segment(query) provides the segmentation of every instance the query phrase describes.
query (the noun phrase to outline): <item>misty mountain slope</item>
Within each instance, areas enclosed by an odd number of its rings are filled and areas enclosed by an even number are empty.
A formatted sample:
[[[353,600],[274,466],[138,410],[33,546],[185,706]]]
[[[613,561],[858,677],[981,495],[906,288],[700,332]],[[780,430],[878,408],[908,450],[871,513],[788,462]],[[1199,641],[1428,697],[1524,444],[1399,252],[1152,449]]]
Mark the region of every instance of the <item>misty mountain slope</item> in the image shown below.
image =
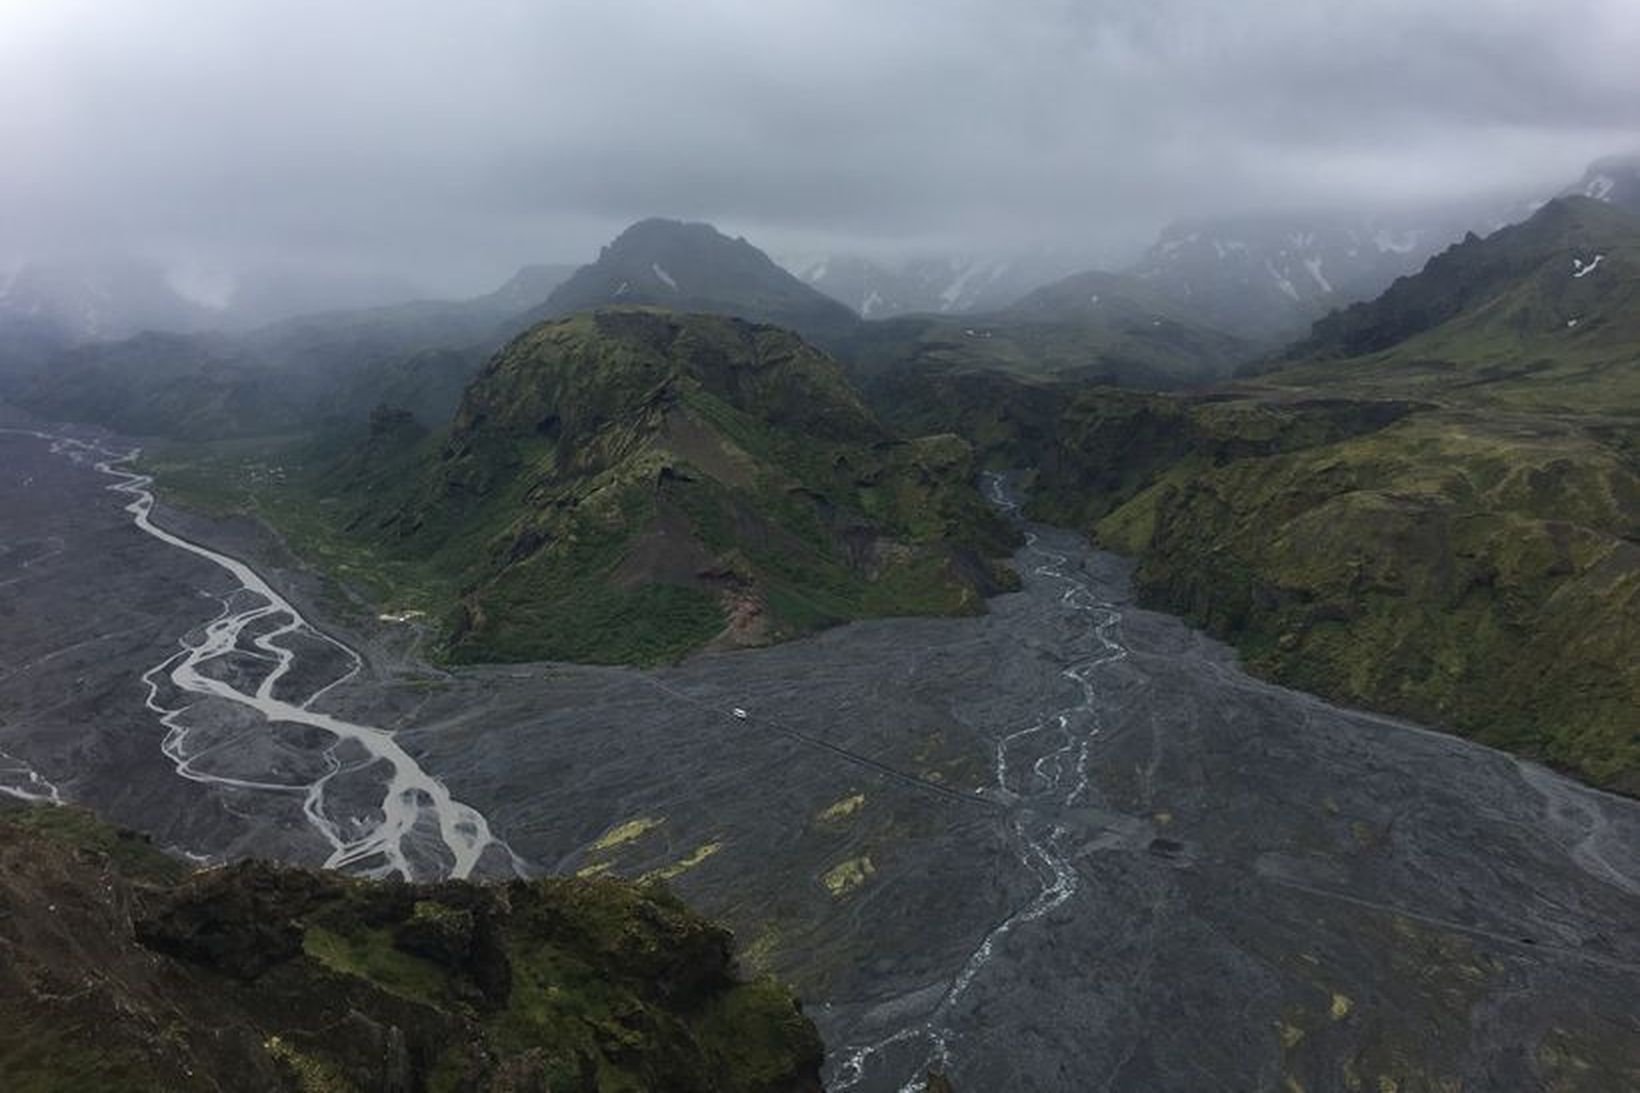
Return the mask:
[[[1101,542],[1139,557],[1138,584],[1147,601],[1185,614],[1236,643],[1252,667],[1289,685],[1427,721],[1566,768],[1602,786],[1640,794],[1640,739],[1633,734],[1640,692],[1640,496],[1640,220],[1590,199],[1553,202],[1524,224],[1452,248],[1378,298],[1317,324],[1307,352],[1330,353],[1215,392],[1178,397],[1087,391],[1064,411],[1040,468],[1038,515],[1088,528]],[[1383,347],[1365,356],[1343,356],[1349,348]]]
[[[18,405],[47,419],[103,425],[125,434],[197,441],[304,431],[340,422],[362,423],[370,408],[386,396],[439,420],[449,413],[459,390],[489,346],[463,347],[473,336],[472,323],[443,324],[439,317],[408,308],[356,317],[339,315],[292,320],[243,335],[143,333],[126,339],[59,350],[14,383],[11,399]],[[488,334],[493,325],[486,320],[478,326]],[[423,349],[456,344],[460,349]],[[438,375],[440,363],[453,371]]]
[[[1469,219],[1433,214],[1392,223],[1365,216],[1264,217],[1182,222],[1168,227],[1130,273],[1181,307],[1190,308],[1199,321],[1265,344],[1290,340],[1333,308],[1377,295],[1398,276],[1416,272],[1428,257],[1470,225]]]
[[[555,290],[570,278],[579,267],[571,264],[555,263],[537,263],[524,266],[496,290],[468,301],[471,305],[489,310],[500,316],[519,316],[543,304]]]
[[[597,261],[580,268],[529,316],[535,320],[561,317],[579,311],[612,305],[647,305],[679,311],[727,315],[781,326],[827,344],[851,330],[859,321],[850,309],[801,282],[744,239],[729,239],[710,225],[654,218],[634,223],[602,250]]]
[[[48,418],[99,424],[133,435],[199,440],[284,433],[334,424],[361,428],[371,409],[382,402],[411,411],[428,427],[442,423],[455,411],[463,387],[486,357],[524,327],[523,312],[539,305],[566,274],[563,267],[527,266],[493,293],[463,301],[414,301],[396,305],[298,316],[240,333],[149,333],[76,347],[55,344],[33,355],[11,387],[15,403]]]
[[[1200,324],[1160,293],[1125,275],[1087,271],[1042,287],[1004,311],[960,317],[910,316],[863,324],[839,350],[874,406],[897,420],[956,420],[967,411],[962,405],[942,405],[942,400],[981,390],[985,384],[945,382],[949,376],[994,373],[1032,383],[1075,382],[1167,389],[1223,379],[1260,352],[1251,343]]]
[[[1419,276],[1400,280],[1376,300],[1338,312],[1317,323],[1310,338],[1288,351],[1291,359],[1356,358],[1340,366],[1365,383],[1374,375],[1403,386],[1423,374],[1424,385],[1437,392],[1465,378],[1500,379],[1500,369],[1516,373],[1502,390],[1515,397],[1539,388],[1553,398],[1577,397],[1571,376],[1608,372],[1588,408],[1617,408],[1616,398],[1632,410],[1638,400],[1632,368],[1640,338],[1640,218],[1613,206],[1581,196],[1551,201],[1526,222],[1500,230],[1483,240],[1473,237],[1433,258]]]
[[[391,556],[424,561],[430,606],[449,613],[448,650],[460,660],[560,659],[645,662],[671,657],[702,645],[762,643],[855,617],[976,612],[1007,575],[986,559],[1005,551],[1011,535],[974,491],[972,450],[955,436],[895,440],[860,401],[835,363],[784,330],[721,317],[623,309],[590,312],[535,327],[490,360],[468,389],[448,432],[422,441],[408,433],[396,450],[388,438],[334,469],[324,485],[352,515],[351,536]]]
[[[1486,235],[1532,214],[1540,204],[1478,199],[1467,204],[1378,214],[1294,214],[1182,220],[1167,227],[1138,263],[1126,271],[1193,314],[1196,321],[1266,345],[1298,340],[1312,323],[1334,310],[1378,297],[1398,278],[1418,273],[1429,259],[1474,231]],[[1580,183],[1564,192],[1604,200],[1632,212],[1640,211],[1640,165],[1631,157],[1614,157],[1591,164]]]
[[[885,319],[911,314],[963,314],[1004,308],[1036,288],[1073,272],[1078,266],[1069,260],[1045,254],[984,258],[929,257],[890,262],[838,254],[782,261],[783,265],[807,284],[847,306],[864,319]]]
[[[117,342],[91,344],[60,350],[48,363],[17,382],[10,400],[46,419],[98,424],[128,435],[163,436],[192,440],[279,433],[298,428],[314,411],[309,378],[284,375],[269,367],[230,336],[145,333]]]
[[[1580,181],[1560,196],[1583,196],[1609,203],[1633,214],[1640,215],[1640,153],[1603,158],[1591,164]]]
[[[70,343],[121,338],[146,330],[178,332],[194,331],[215,325],[219,313],[181,295],[168,281],[164,270],[157,265],[130,260],[120,261],[64,263],[27,262],[0,286],[0,332],[23,320],[52,326]]]
[[[37,370],[62,351],[90,342],[128,337],[143,331],[191,332],[213,326],[216,313],[180,295],[169,285],[160,267],[132,261],[93,263],[26,263],[0,282],[0,392],[7,392],[18,380]]]
[[[1133,276],[1092,271],[1073,275],[1026,295],[1002,313],[1006,318],[1028,323],[1057,323],[1076,331],[1088,344],[1102,347],[1114,359],[1129,351],[1137,358],[1152,360],[1174,382],[1197,382],[1226,375],[1257,353],[1256,346],[1205,321],[1195,305],[1173,299]]]
[[[1456,229],[1431,215],[1433,227],[1396,229],[1361,218],[1342,220],[1303,218],[1203,222],[1169,227],[1141,262],[1125,273],[1084,270],[1036,288],[1004,307],[963,317],[907,316],[865,326],[840,350],[873,386],[893,367],[916,371],[989,369],[1039,377],[1070,377],[1116,385],[1167,388],[1224,378],[1298,333],[1331,308],[1381,291],[1396,275],[1416,270],[1434,247]]]

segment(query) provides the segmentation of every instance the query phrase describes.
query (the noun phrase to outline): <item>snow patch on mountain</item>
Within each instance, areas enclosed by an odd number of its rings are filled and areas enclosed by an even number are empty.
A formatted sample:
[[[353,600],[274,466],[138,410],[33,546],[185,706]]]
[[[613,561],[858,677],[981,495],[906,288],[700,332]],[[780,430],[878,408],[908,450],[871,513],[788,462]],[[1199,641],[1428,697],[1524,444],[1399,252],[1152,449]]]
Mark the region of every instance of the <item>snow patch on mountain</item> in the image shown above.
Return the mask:
[[[1303,264],[1323,293],[1332,294],[1334,289],[1323,274],[1322,269],[1325,260],[1318,258],[1304,258]]]
[[[1603,201],[1608,200],[1616,185],[1616,180],[1607,174],[1597,174],[1586,183],[1583,191],[1585,195],[1594,199]]]
[[[1071,258],[1033,254],[1002,256],[927,256],[890,261],[841,254],[794,256],[781,263],[810,286],[851,307],[865,318],[882,319],[914,313],[956,314],[1005,308],[1035,289],[1087,266]]]
[[[1572,259],[1573,267],[1573,277],[1580,279],[1592,273],[1600,264],[1604,258],[1605,254],[1597,254],[1592,260],[1586,264],[1580,259],[1575,257]]]
[[[656,276],[672,290],[675,292],[679,290],[678,282],[663,268],[657,263],[651,263],[651,267]]]
[[[1264,265],[1266,269],[1274,280],[1278,288],[1285,294],[1295,301],[1300,299],[1299,293],[1293,283],[1276,269],[1270,259],[1266,258]]]
[[[964,298],[968,284],[981,269],[979,265],[969,265],[939,294],[943,305],[942,310],[949,311],[955,309],[959,301]]]

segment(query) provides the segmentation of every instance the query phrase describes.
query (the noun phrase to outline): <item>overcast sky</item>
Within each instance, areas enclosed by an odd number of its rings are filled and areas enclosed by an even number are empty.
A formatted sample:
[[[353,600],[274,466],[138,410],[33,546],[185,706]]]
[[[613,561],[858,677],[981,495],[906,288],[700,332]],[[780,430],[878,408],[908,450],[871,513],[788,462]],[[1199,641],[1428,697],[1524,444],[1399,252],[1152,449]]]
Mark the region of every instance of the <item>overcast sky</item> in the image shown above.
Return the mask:
[[[413,0],[0,0],[0,261],[82,248],[135,251],[209,271],[284,259],[403,275],[437,292],[482,291],[523,261],[583,261],[628,220],[655,214],[710,220],[773,251],[992,249],[1039,240],[1120,256],[1173,218],[1300,205],[1414,203],[1491,192],[1534,192],[1573,181],[1593,156],[1640,148],[1640,1],[1613,0]]]

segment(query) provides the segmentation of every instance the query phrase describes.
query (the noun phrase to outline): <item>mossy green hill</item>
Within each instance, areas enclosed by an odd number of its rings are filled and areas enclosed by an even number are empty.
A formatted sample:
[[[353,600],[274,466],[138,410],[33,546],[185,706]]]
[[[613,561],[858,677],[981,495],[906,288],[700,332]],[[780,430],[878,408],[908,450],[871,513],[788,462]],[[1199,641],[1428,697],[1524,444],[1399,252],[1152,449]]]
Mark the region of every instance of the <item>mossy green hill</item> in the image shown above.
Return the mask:
[[[974,612],[1010,575],[988,559],[1007,551],[1012,536],[973,489],[974,459],[968,443],[951,435],[898,440],[867,410],[834,361],[787,331],[734,319],[617,308],[540,324],[495,356],[472,383],[450,428],[429,438],[381,436],[333,470],[324,484],[351,518],[350,534],[397,558],[414,559],[434,585],[449,589],[449,654],[458,659],[560,659],[643,662],[672,657],[703,645],[764,642],[844,620],[876,615]]]
[[[1237,642],[1254,667],[1290,685],[1429,721],[1572,771],[1600,785],[1640,794],[1640,372],[1640,220],[1594,201],[1554,201],[1527,223],[1458,245],[1379,298],[1319,322],[1300,359],[1257,380],[1200,397],[1082,394],[1059,424],[1057,473],[1046,475],[1039,510],[1089,527],[1100,541],[1140,557],[1138,583],[1146,600],[1187,614]]]
[[[0,806],[0,1074],[9,1093],[66,1090],[130,1091],[243,1089],[338,1093],[354,1090],[507,1091],[818,1093],[822,1049],[816,1031],[785,987],[736,975],[729,933],[693,915],[665,890],[606,879],[546,879],[489,886],[461,882],[421,885],[378,883],[254,862],[193,873],[158,851],[71,808]]]
[[[1100,543],[1138,557],[1137,582],[1144,602],[1186,614],[1237,645],[1253,668],[1275,679],[1355,704],[1414,717],[1567,769],[1599,785],[1640,794],[1640,409],[1640,220],[1595,201],[1552,202],[1528,222],[1450,249],[1376,300],[1333,315],[1276,371],[1211,390],[1172,395],[1023,380],[994,372],[905,383],[895,401],[906,420],[961,431],[996,463],[1036,468],[1032,515],[1089,530]]]

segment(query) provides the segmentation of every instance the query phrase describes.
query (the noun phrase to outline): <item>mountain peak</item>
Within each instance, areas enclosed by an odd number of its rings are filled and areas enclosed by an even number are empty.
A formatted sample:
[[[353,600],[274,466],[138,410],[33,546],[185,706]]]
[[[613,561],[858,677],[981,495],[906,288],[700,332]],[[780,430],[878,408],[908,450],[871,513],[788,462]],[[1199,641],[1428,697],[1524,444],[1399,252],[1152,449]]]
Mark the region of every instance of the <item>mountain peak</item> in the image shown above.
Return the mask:
[[[687,242],[703,245],[732,245],[751,246],[742,238],[731,238],[709,222],[684,220],[662,217],[649,217],[637,221],[627,227],[606,247],[605,251]]]
[[[745,239],[728,237],[708,223],[649,218],[634,223],[602,249],[596,261],[579,269],[553,293],[533,317],[541,320],[608,305],[641,305],[732,316],[787,327],[822,341],[848,332],[857,320],[849,309],[795,278]]]

